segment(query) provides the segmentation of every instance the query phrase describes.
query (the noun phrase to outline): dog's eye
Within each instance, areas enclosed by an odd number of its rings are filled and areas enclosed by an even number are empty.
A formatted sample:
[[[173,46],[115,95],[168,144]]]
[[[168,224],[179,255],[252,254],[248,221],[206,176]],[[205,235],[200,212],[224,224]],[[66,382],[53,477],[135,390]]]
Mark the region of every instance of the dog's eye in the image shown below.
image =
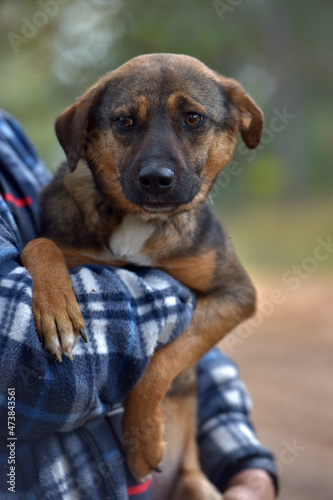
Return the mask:
[[[185,121],[187,125],[193,127],[197,126],[204,121],[204,117],[196,113],[190,112],[186,114]]]
[[[120,128],[130,128],[134,126],[134,120],[127,116],[118,116],[115,121]]]

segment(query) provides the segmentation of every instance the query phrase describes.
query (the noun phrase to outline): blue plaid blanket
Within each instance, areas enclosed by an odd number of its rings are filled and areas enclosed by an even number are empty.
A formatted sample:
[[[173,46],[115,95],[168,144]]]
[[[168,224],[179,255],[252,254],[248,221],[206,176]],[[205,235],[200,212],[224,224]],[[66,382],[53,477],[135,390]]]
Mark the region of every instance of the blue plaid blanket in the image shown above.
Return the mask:
[[[163,272],[146,268],[118,269],[95,266],[76,267],[70,271],[73,287],[85,320],[88,345],[80,339],[75,347],[73,363],[65,356],[62,365],[41,347],[35,328],[31,309],[32,279],[19,262],[21,247],[38,233],[38,192],[49,179],[49,175],[17,123],[5,114],[0,114],[0,409],[0,500],[14,498],[27,500],[96,500],[138,498],[150,498],[150,479],[138,486],[127,470],[119,439],[122,410],[121,403],[142,374],[153,352],[178,336],[191,321],[195,299],[194,294]],[[222,490],[233,475],[243,469],[257,467],[265,469],[275,478],[275,472],[272,454],[258,442],[248,419],[249,401],[245,388],[239,380],[235,364],[214,349],[199,363],[199,441],[203,465],[207,474]]]

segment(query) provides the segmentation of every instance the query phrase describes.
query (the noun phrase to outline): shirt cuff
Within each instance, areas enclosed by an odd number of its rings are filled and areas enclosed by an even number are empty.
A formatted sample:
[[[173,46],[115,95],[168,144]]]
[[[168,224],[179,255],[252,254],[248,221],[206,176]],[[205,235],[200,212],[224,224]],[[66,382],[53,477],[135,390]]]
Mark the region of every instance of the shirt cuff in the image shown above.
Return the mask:
[[[220,482],[217,485],[220,491],[224,492],[228,484],[235,475],[246,470],[253,469],[260,469],[265,471],[270,475],[277,497],[279,490],[279,483],[273,459],[268,457],[256,456],[252,456],[241,459],[237,461],[233,464],[228,467],[224,472]]]

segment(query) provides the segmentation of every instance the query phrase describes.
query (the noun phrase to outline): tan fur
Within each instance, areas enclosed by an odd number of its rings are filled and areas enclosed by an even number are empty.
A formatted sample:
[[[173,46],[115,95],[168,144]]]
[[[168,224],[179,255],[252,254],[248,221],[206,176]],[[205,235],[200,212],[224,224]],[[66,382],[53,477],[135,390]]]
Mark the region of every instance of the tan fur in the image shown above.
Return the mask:
[[[84,215],[88,225],[97,225],[100,223],[100,219],[97,207],[98,207],[98,194],[96,193],[96,189],[93,183],[93,177],[91,172],[84,161],[82,159],[78,164],[74,172],[65,176],[64,179],[64,187],[71,195],[71,196],[76,203],[80,204],[81,200],[85,198],[85,206]]]
[[[205,293],[210,287],[211,281],[216,265],[216,253],[214,250],[210,250],[202,254],[185,258],[173,259],[168,260],[165,264],[161,263],[159,266],[161,270],[163,270],[188,287],[198,292]]]

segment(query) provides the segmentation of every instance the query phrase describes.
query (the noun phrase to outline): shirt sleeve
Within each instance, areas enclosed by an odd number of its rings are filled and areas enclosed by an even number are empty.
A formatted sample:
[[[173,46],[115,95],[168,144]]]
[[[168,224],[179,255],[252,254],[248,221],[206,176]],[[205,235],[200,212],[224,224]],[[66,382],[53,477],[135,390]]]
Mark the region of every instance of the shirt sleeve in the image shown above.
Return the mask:
[[[19,262],[20,253],[13,230],[7,220],[0,216],[0,435],[7,436],[8,408],[9,389],[15,391],[16,436],[24,439],[41,438],[43,434],[55,431],[71,431],[96,416],[106,414],[114,404],[122,401],[140,377],[155,349],[171,341],[185,329],[192,317],[194,300],[193,294],[167,275],[156,270],[141,268],[129,270],[95,266],[77,267],[70,271],[73,287],[86,324],[87,345],[80,338],[73,351],[74,357],[73,363],[65,356],[62,364],[42,348],[36,331],[31,307],[32,293],[32,278]]]
[[[18,122],[4,111],[0,110],[0,193],[2,200],[6,202],[9,210],[3,212],[3,216],[9,220],[19,245],[23,246],[35,236],[39,230],[39,221],[38,198],[41,188],[47,184],[51,178],[50,174],[41,160],[31,142]]]
[[[250,420],[251,401],[244,385],[239,378],[237,366],[216,348],[203,357],[198,366],[198,379],[199,419],[198,438],[201,467],[211,481],[223,492],[231,478],[243,470],[257,468],[266,470],[270,475],[277,491],[277,475],[273,456],[271,452],[260,443],[256,436]]]

